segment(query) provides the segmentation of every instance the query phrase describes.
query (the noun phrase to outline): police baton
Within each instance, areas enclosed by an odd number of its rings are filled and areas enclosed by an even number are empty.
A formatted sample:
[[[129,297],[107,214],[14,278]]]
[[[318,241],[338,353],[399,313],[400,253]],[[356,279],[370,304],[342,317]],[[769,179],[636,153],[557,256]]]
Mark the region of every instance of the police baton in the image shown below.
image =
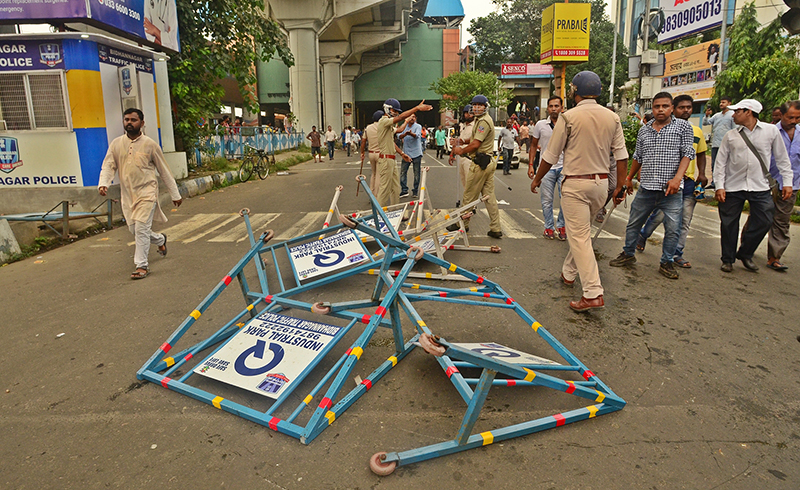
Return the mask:
[[[508,187],[506,188],[510,191],[512,191],[512,188],[505,183],[504,181],[499,178],[495,177],[495,180],[499,181],[503,186]]]
[[[611,215],[616,208],[618,204],[612,198],[613,205],[611,209],[605,217],[593,238],[593,241],[595,241],[603,230]],[[623,186],[620,191],[627,200],[626,190],[627,192],[627,186]],[[614,197],[619,194],[618,192]]]

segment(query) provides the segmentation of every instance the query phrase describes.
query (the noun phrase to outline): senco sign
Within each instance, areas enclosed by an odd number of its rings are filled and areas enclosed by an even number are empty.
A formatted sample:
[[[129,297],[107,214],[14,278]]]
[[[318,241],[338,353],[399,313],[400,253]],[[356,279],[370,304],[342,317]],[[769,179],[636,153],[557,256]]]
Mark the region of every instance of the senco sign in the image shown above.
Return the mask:
[[[553,71],[553,67],[549,65],[544,65],[536,63],[515,63],[511,64],[501,64],[501,75],[506,76],[543,76],[552,75]]]

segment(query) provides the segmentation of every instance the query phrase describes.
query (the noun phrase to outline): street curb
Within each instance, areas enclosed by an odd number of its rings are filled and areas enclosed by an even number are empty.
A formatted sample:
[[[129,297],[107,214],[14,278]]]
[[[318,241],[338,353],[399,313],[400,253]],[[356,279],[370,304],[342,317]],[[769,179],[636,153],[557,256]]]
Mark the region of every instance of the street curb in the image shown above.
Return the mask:
[[[210,191],[216,186],[220,186],[225,184],[238,182],[238,172],[233,171],[217,174],[185,180],[178,184],[178,190],[183,198],[193,197]]]

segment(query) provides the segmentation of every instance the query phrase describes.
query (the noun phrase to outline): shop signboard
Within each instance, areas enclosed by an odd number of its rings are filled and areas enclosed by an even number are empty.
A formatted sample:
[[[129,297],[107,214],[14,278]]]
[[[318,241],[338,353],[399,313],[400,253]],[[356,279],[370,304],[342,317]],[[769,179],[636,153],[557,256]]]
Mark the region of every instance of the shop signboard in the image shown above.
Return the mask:
[[[720,38],[712,41],[665,53],[664,57],[665,63],[661,86],[663,90],[675,96],[684,94],[689,95],[696,101],[708,100],[713,96],[716,77],[719,71]]]
[[[541,63],[562,62],[581,62],[588,61],[591,8],[591,3],[555,3],[543,10],[542,18],[540,57]]]

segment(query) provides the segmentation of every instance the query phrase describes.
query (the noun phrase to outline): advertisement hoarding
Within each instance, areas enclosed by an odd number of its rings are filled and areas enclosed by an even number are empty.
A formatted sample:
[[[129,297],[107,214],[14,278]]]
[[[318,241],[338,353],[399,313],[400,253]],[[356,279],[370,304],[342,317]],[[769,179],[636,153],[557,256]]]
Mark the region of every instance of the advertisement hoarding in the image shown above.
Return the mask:
[[[83,0],[66,0],[42,2],[42,0],[13,0],[13,2],[0,3],[0,18],[4,21],[13,21],[17,23],[32,22],[73,21],[82,22],[104,28],[133,40],[157,48],[163,48],[176,52],[180,51],[176,0]]]
[[[685,94],[692,96],[694,100],[699,101],[709,100],[713,95],[715,80],[720,68],[719,54],[720,50],[720,38],[686,48],[664,53],[665,62],[664,73],[661,84],[661,88],[674,96]]]
[[[501,76],[552,76],[553,72],[553,67],[550,65],[546,65],[535,63],[513,63],[509,64],[501,64]]]
[[[658,43],[661,44],[673,41],[692,34],[719,27],[722,21],[723,0],[674,0],[675,5],[669,5],[673,2],[666,3],[663,7],[665,19],[664,27],[658,35]]]
[[[556,3],[543,10],[542,19],[540,57],[541,63],[560,62],[579,62],[588,61],[591,8],[591,3]]]

